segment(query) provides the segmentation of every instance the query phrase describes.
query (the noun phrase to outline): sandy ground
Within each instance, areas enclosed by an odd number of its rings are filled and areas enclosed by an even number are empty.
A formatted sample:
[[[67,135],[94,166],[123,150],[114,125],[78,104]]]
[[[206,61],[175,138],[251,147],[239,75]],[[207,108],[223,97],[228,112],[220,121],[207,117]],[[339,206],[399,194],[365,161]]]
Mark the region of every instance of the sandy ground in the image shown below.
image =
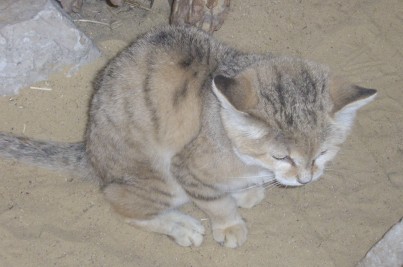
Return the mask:
[[[250,227],[249,239],[245,245],[235,250],[223,248],[214,242],[210,232],[206,235],[204,243],[199,248],[181,248],[164,236],[144,232],[125,224],[109,207],[95,184],[70,177],[4,160],[0,160],[0,266],[354,266],[383,233],[403,216],[403,78],[403,2],[399,0],[377,1],[349,0],[279,1],[253,0],[249,1],[233,0],[231,13],[216,37],[236,47],[247,51],[270,52],[300,56],[330,65],[335,71],[362,86],[379,89],[378,99],[360,112],[352,134],[329,170],[320,181],[295,189],[271,189],[263,203],[252,209],[240,211]],[[73,78],[66,78],[62,72],[35,86],[52,88],[52,92],[24,89],[19,96],[0,97],[0,129],[36,138],[69,141],[81,140],[85,129],[87,105],[91,94],[91,82],[98,69],[111,57],[138,34],[158,24],[166,23],[169,11],[165,1],[158,0],[152,12],[139,9],[124,9],[108,11],[103,3],[92,0],[85,8],[82,18],[110,22],[114,21],[112,30],[103,25],[79,22],[80,26],[93,38],[105,55],[101,60],[81,69]],[[209,227],[204,215],[190,204],[185,209]]]

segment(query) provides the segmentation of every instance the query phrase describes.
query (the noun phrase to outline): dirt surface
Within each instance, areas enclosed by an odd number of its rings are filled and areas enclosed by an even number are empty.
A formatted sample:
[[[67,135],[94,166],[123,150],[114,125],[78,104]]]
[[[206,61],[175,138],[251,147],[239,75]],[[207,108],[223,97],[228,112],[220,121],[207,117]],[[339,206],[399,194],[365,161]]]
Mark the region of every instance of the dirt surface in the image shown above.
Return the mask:
[[[247,1],[233,0],[230,14],[216,37],[242,50],[295,55],[327,64],[335,71],[362,86],[379,89],[377,100],[359,112],[356,125],[341,152],[320,181],[295,189],[275,188],[269,191],[263,203],[252,209],[241,211],[249,226],[249,238],[245,245],[235,250],[223,248],[214,242],[210,232],[200,248],[182,248],[164,236],[144,232],[126,224],[115,214],[104,200],[96,184],[44,170],[4,160],[0,160],[0,266],[322,266],[354,266],[372,245],[395,223],[403,216],[403,26],[403,2],[399,0],[379,1],[349,0],[281,1],[253,0]],[[20,95],[0,97],[0,130],[37,138],[64,141],[74,141],[82,139],[87,118],[87,107],[91,92],[91,82],[97,71],[115,54],[139,34],[158,24],[167,23],[169,12],[167,1],[156,1],[152,11],[136,8],[110,9],[101,1],[92,0],[85,3],[81,19],[105,22],[111,26],[77,20],[78,25],[93,38],[105,56],[97,62],[83,68],[73,77],[67,79],[62,72],[34,86],[53,89],[49,91],[26,88]],[[201,220],[209,231],[205,215],[189,204],[185,210]]]

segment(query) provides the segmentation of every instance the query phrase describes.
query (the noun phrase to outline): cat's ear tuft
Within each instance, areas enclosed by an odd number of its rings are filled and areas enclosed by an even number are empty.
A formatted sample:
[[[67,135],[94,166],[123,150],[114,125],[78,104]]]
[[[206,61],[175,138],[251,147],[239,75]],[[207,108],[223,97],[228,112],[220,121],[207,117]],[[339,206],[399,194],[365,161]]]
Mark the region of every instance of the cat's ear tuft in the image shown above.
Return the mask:
[[[212,86],[214,94],[215,94],[223,107],[229,109],[234,108],[239,111],[245,111],[249,109],[254,107],[257,103],[257,99],[256,94],[253,90],[251,81],[247,77],[243,76],[232,78],[221,75],[218,75],[214,77]]]

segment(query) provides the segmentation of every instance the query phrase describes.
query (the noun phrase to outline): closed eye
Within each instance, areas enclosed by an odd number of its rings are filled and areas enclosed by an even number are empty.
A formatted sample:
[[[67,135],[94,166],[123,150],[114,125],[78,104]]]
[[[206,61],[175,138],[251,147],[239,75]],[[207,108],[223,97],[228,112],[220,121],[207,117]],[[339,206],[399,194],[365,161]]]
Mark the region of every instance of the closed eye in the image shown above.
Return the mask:
[[[291,160],[289,156],[279,157],[272,155],[273,158],[277,160]]]
[[[296,164],[293,159],[289,156],[280,157],[274,156],[272,155],[273,158],[279,161],[287,162],[288,163],[294,166],[296,165]]]

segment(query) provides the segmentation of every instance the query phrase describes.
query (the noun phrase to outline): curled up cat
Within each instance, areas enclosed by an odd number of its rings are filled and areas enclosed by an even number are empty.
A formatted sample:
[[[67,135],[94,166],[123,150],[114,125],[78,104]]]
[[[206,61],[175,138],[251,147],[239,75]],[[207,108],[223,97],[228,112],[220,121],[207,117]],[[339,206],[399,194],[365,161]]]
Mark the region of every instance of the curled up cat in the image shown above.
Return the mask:
[[[195,28],[165,26],[142,35],[108,64],[99,75],[95,83],[95,91],[90,105],[88,125],[85,140],[79,143],[60,143],[34,140],[0,132],[0,156],[84,177],[91,177],[99,181],[104,195],[115,211],[124,217],[128,223],[146,230],[168,235],[181,246],[201,246],[205,230],[200,221],[176,209],[190,200],[209,217],[214,239],[223,246],[235,248],[242,245],[247,239],[247,227],[237,208],[250,208],[262,201],[267,185],[301,186],[319,179],[329,161],[333,159],[351,129],[357,110],[374,99],[377,90],[359,87],[333,75],[325,66],[294,57],[242,53],[219,42],[209,35]]]

